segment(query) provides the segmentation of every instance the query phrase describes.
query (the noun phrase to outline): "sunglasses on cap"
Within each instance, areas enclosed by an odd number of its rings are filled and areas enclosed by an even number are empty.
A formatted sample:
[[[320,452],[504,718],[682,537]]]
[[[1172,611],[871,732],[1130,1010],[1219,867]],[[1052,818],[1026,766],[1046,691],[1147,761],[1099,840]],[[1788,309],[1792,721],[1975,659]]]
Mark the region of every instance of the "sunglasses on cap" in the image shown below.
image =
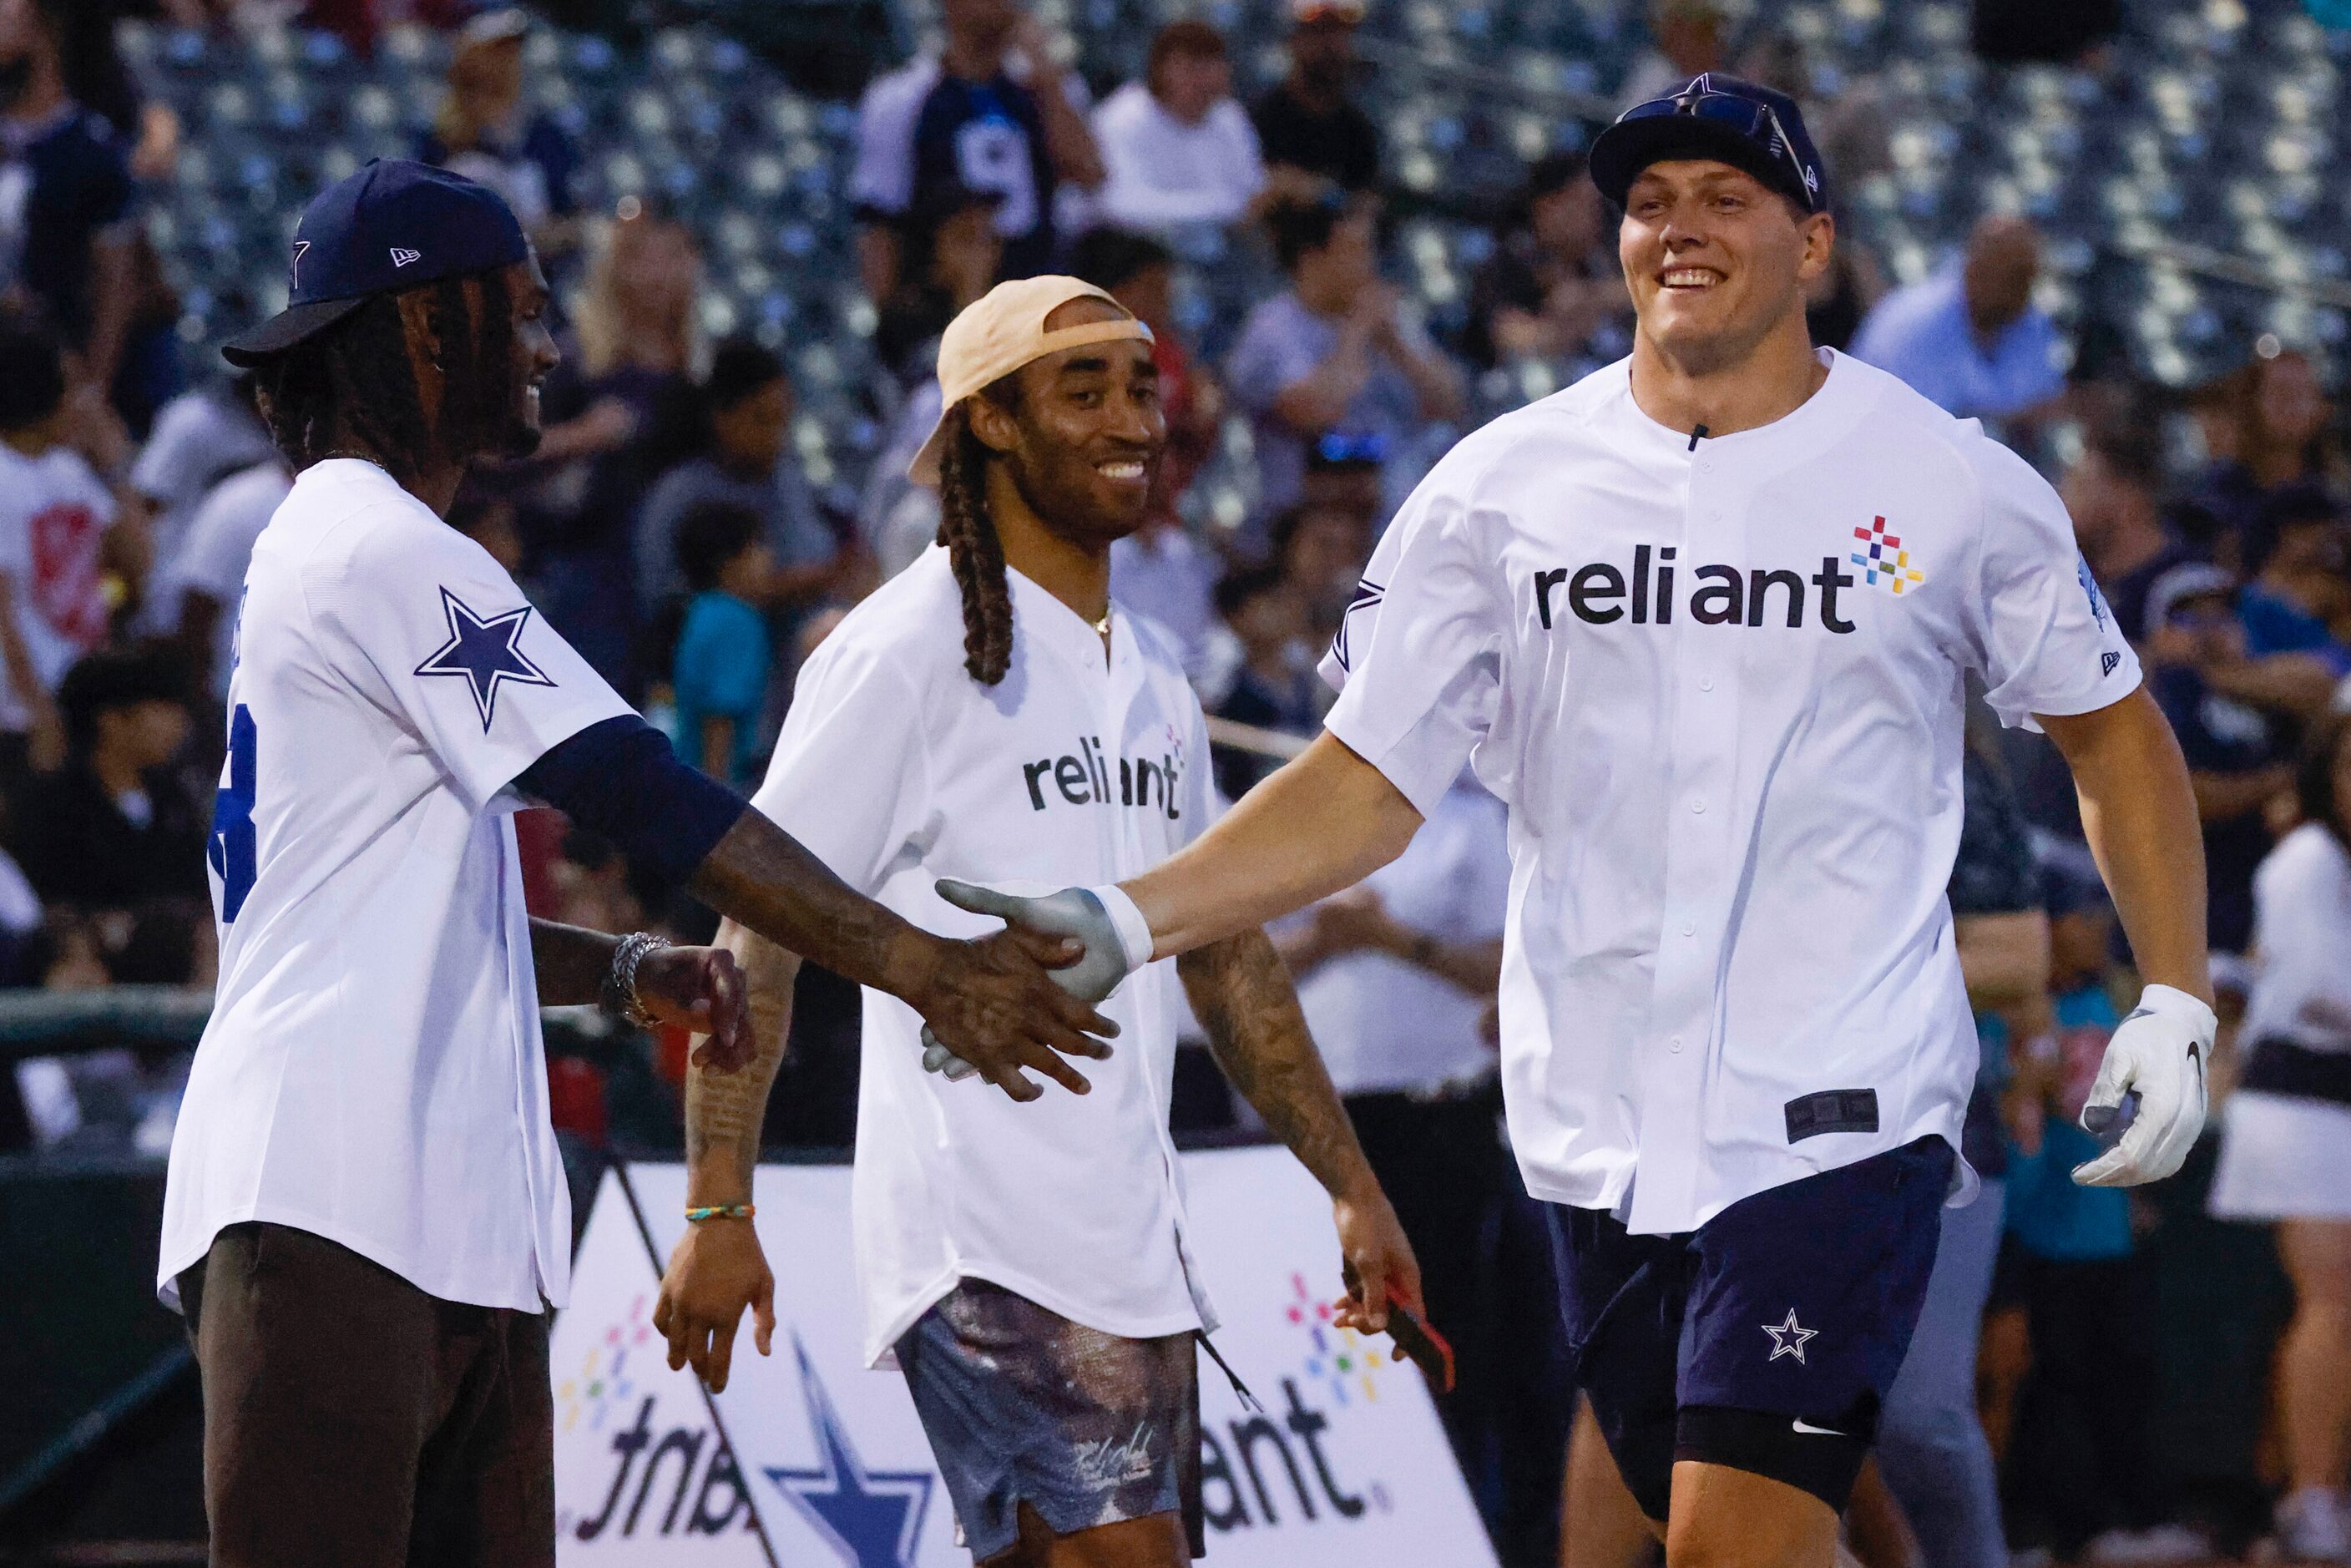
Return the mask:
[[[1826,205],[1818,162],[1793,102],[1772,91],[1727,78],[1700,76],[1674,94],[1645,101],[1627,110],[1594,141],[1590,160],[1592,174],[1604,194],[1621,204],[1632,182],[1646,163],[1676,156],[1714,157],[1742,168],[1814,213]]]

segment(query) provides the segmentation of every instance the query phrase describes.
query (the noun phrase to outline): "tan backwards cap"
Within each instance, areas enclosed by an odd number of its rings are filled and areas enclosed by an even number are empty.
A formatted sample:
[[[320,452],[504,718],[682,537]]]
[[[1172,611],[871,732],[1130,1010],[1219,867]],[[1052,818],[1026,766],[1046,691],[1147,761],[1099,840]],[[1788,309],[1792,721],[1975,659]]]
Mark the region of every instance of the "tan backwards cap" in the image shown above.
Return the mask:
[[[909,478],[925,485],[938,484],[949,416],[956,405],[995,382],[1047,355],[1067,349],[1113,340],[1154,339],[1149,328],[1132,315],[1048,331],[1043,324],[1054,309],[1073,300],[1094,298],[1124,310],[1107,291],[1075,277],[1050,275],[1000,283],[956,316],[942,334],[937,359],[937,378],[942,396],[940,419],[909,466]]]

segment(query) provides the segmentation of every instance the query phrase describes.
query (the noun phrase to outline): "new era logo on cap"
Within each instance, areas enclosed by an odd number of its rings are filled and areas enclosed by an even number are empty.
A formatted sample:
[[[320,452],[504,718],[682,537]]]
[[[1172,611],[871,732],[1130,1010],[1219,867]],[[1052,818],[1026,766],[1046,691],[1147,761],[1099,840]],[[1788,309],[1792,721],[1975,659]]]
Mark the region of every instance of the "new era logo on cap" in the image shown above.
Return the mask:
[[[388,249],[394,268],[404,267],[421,259],[421,252],[399,246],[392,246]]]

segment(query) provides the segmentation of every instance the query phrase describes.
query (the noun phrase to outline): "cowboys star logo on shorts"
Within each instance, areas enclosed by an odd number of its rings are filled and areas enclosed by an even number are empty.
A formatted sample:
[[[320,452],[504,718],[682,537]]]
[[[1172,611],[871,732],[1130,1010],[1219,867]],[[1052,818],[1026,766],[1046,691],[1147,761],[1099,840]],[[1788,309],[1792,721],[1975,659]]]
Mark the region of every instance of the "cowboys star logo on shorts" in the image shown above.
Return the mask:
[[[1819,1331],[1802,1328],[1798,1322],[1795,1312],[1792,1307],[1782,1323],[1759,1325],[1772,1339],[1773,1348],[1766,1360],[1775,1362],[1784,1355],[1793,1356],[1802,1365],[1806,1360],[1804,1346],[1808,1340],[1818,1335]]]

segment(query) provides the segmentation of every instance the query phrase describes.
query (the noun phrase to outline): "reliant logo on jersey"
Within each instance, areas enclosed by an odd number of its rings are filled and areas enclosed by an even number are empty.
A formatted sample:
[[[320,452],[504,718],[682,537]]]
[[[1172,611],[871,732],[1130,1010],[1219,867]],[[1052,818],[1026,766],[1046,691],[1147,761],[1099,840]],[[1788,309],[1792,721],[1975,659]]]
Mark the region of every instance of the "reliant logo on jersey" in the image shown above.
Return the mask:
[[[1021,764],[1031,809],[1041,812],[1055,797],[1074,806],[1113,804],[1110,760],[1098,737],[1080,737],[1076,753]],[[1171,821],[1181,819],[1181,783],[1186,764],[1181,743],[1170,726],[1166,750],[1157,758],[1117,759],[1116,805],[1160,810]]]
[[[1534,604],[1543,629],[1553,629],[1557,600],[1563,597],[1568,612],[1586,623],[1671,624],[1679,605],[1696,623],[1760,628],[1772,622],[1794,630],[1804,625],[1809,610],[1827,632],[1843,635],[1855,631],[1855,623],[1840,612],[1839,594],[1859,581],[1832,554],[1822,557],[1820,570],[1807,578],[1795,570],[1750,569],[1709,563],[1687,570],[1682,580],[1690,586],[1686,607],[1677,599],[1676,546],[1635,546],[1629,572],[1607,561],[1538,571],[1533,578]]]

